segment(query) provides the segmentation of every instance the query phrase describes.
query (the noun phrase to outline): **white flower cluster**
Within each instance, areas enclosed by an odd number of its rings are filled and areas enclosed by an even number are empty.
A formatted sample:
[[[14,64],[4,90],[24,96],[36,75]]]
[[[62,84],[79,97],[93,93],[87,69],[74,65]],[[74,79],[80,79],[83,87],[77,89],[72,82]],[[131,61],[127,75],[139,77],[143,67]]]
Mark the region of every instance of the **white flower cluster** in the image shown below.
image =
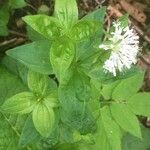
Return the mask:
[[[109,72],[116,76],[117,72],[118,71],[122,72],[125,68],[130,69],[132,64],[136,64],[137,60],[137,55],[139,51],[139,37],[135,31],[135,30],[131,28],[128,26],[124,28],[122,27],[121,26],[119,22],[114,22],[113,25],[115,29],[114,32],[113,31],[108,39],[108,43],[99,45],[99,48],[101,48],[105,50],[111,50],[111,53],[109,59],[105,61],[103,68],[104,68],[106,72]]]

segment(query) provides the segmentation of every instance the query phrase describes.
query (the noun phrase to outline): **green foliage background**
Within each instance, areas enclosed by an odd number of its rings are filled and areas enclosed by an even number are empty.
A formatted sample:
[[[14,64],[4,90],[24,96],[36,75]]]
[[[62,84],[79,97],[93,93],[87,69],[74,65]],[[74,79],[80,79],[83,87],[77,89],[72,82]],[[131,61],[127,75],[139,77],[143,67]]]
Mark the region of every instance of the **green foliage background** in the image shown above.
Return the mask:
[[[29,38],[32,42],[14,48],[7,51],[5,56],[1,56],[0,71],[0,119],[0,149],[15,150],[21,149],[34,150],[44,150],[48,149],[59,150],[114,150],[147,150],[150,146],[149,141],[150,131],[139,123],[138,116],[150,116],[150,93],[146,92],[140,92],[144,77],[144,72],[135,65],[130,70],[126,70],[122,73],[118,73],[117,77],[105,73],[102,67],[105,60],[109,57],[110,53],[98,48],[98,46],[102,41],[104,34],[104,19],[106,12],[106,8],[102,7],[90,13],[78,21],[78,8],[75,0],[55,0],[55,7],[53,16],[48,16],[43,14],[33,15],[28,15],[22,18],[27,24]],[[19,0],[13,1],[9,0],[0,9],[0,15],[1,19],[0,28],[0,35],[7,35],[8,12],[13,9],[25,6],[26,2]],[[126,15],[119,19],[123,26],[128,26],[128,16]]]

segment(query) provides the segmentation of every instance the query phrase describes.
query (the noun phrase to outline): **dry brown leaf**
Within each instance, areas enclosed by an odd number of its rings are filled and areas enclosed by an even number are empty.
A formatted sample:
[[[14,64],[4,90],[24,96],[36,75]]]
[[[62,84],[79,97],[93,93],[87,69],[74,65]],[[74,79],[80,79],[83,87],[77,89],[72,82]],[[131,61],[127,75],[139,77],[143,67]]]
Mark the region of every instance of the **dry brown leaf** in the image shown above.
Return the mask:
[[[117,17],[117,18],[122,16],[123,15],[118,9],[117,10],[115,6],[113,6],[109,5],[107,9],[109,11],[110,15],[110,16],[114,16]]]
[[[147,9],[147,5],[134,1],[133,2],[133,6],[141,10],[141,11],[145,11],[143,10]]]
[[[139,22],[143,23],[144,21],[145,23],[146,17],[146,16],[143,12],[143,11],[133,5],[132,5],[124,0],[118,0],[118,1],[124,10],[131,16]]]

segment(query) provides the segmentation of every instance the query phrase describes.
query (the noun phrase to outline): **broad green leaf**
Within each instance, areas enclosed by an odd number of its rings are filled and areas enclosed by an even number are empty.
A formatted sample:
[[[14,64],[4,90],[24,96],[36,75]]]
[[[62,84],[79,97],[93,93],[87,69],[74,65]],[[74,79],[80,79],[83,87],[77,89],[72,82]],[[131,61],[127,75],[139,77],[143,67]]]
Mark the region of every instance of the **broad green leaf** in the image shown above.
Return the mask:
[[[76,130],[64,124],[62,124],[59,126],[60,134],[60,142],[63,143],[73,143],[78,141],[79,140],[75,141],[74,136],[74,134]]]
[[[52,17],[45,15],[30,15],[23,17],[23,20],[36,31],[43,35],[45,37],[49,39],[53,39],[59,36],[60,35],[61,27],[58,21],[58,20],[53,17]]]
[[[98,46],[100,44],[103,34],[103,30],[104,20],[106,13],[106,7],[102,7],[98,9],[92,12],[91,12],[84,17],[83,16],[82,20],[86,20],[97,21],[99,23],[99,27],[98,30],[92,38],[91,41],[92,39],[92,44],[96,45],[95,44]]]
[[[48,89],[49,79],[48,75],[41,74],[36,72],[34,72],[30,70],[29,69],[28,76],[28,86],[30,90],[38,96],[39,94],[39,96],[43,96],[47,94],[48,90],[47,92]]]
[[[66,76],[67,72],[69,69],[68,69],[70,66],[74,58],[75,54],[75,50],[74,43],[69,39],[65,37],[64,38],[62,37],[59,41],[55,41],[52,45],[50,54],[50,59],[53,69],[53,70],[57,77],[61,85],[61,82],[63,82],[63,78],[67,78],[64,76]]]
[[[115,88],[112,94],[112,99],[115,100],[126,100],[132,96],[137,92],[138,92],[138,91],[142,85],[144,77],[144,73],[142,71],[138,73],[132,77],[122,80]]]
[[[109,100],[111,99],[114,88],[118,85],[120,81],[116,81],[108,84],[103,84],[102,88],[101,93],[104,98],[104,99]]]
[[[123,137],[122,142],[122,150],[149,150],[150,148],[150,141],[149,143],[150,135],[150,129],[145,127],[141,125],[142,137],[144,138],[140,139],[129,134],[127,134]]]
[[[19,77],[26,86],[27,86],[27,80],[28,68],[24,65],[16,60],[15,60],[12,58],[6,55],[6,57],[5,55],[2,59],[2,62],[1,62],[8,70],[8,71],[17,76],[19,76]]]
[[[33,29],[32,27],[28,26],[26,27],[27,33],[28,38],[32,41],[38,41],[47,40],[47,38],[46,38],[42,35]],[[49,42],[49,41],[48,40],[48,42]]]
[[[144,77],[143,76],[144,73],[140,71],[142,70],[137,67],[133,67],[130,69],[126,70],[123,72],[119,73],[116,77],[112,76],[112,74],[106,73],[102,67],[97,66],[95,67],[94,65],[93,69],[92,67],[88,74],[91,78],[96,79],[100,81],[104,84],[109,84],[118,80],[122,80],[125,81],[122,79],[127,79],[131,80],[129,78],[133,77],[134,79],[134,76],[140,76],[140,78]],[[140,79],[142,80],[144,79],[142,79]]]
[[[143,92],[145,93],[139,93],[134,95],[128,99],[127,100],[127,104],[130,109],[137,115],[150,116],[150,93],[147,93]]]
[[[48,107],[52,108],[59,107],[59,104],[57,91],[50,91],[50,93],[46,96],[44,98],[44,102],[46,105]]]
[[[77,41],[79,41],[87,39],[96,33],[99,27],[99,26],[98,22],[90,21],[86,20],[82,20],[80,21],[79,21],[73,26],[71,30],[71,34],[70,36]]]
[[[95,131],[96,128],[95,119],[90,111],[88,110],[87,105],[85,101],[80,101],[76,96],[76,92],[74,86],[74,80],[70,79],[70,80],[67,85],[63,87],[59,87],[59,96],[60,104],[62,109],[60,109],[61,113],[60,113],[62,121],[67,124],[67,125],[72,127],[78,130],[82,133],[87,133]]]
[[[55,148],[58,143],[59,145],[60,140],[60,136],[59,129],[58,126],[50,135],[48,138],[45,138],[40,141],[41,148],[39,149],[46,149],[44,150],[49,149],[54,149]]]
[[[8,24],[10,14],[9,13],[9,5],[7,3],[3,5],[0,9],[0,19],[3,23],[7,25],[7,22]]]
[[[2,65],[0,65],[0,75],[1,73],[0,78],[0,105],[2,105],[6,99],[11,98],[9,97],[13,97],[12,96],[24,91],[27,91],[27,87],[26,86],[22,84],[21,80],[16,76],[7,71],[5,67],[2,67]]]
[[[0,20],[0,36],[7,36],[8,34],[7,24],[6,24]]]
[[[141,137],[141,133],[138,119],[137,118],[126,105],[127,104],[125,104],[114,103],[110,105],[110,108],[113,119],[114,118],[118,125],[120,125],[121,128],[135,136],[139,137],[140,139]]]
[[[4,5],[0,7],[0,36],[7,36],[8,34],[7,24],[8,24],[10,14],[9,13],[9,7],[7,3],[5,4]]]
[[[89,76],[93,79],[95,79],[101,81],[101,83],[105,83],[110,82],[108,83],[113,82],[113,78],[114,79],[110,74],[107,74],[103,71],[105,70],[101,67],[95,67],[97,68],[93,68],[89,73]]]
[[[26,116],[24,115],[18,116],[20,115],[7,115],[1,112],[0,115],[0,149],[5,150],[5,149],[10,150],[18,150],[18,143],[22,129],[23,126],[26,119]],[[0,105],[3,103],[5,99],[9,98],[14,95],[20,92],[27,90],[27,88],[23,85],[18,77],[14,75],[9,72],[3,67],[0,64],[0,74],[1,72],[0,79]],[[30,149],[30,146],[27,147]]]
[[[18,143],[21,131],[22,131],[22,128],[24,124],[26,117],[27,116],[20,115],[22,116],[15,115],[11,116],[13,115],[6,115],[2,113],[0,113],[0,128],[1,126],[0,131],[0,149],[3,150],[19,150],[18,145]],[[30,149],[30,146],[27,147]]]
[[[2,106],[1,105],[1,110],[5,112],[6,113],[16,113],[23,114],[30,113],[32,111],[35,104],[35,98],[33,94],[29,92],[23,92],[18,94],[17,94],[13,96],[6,100]]]
[[[99,21],[97,22],[103,23],[104,20],[103,20],[105,16],[106,12],[106,7],[102,7],[98,9],[93,11],[94,12],[91,12],[82,18],[84,20]]]
[[[77,72],[75,69],[72,77],[71,80],[75,81],[73,84],[74,89],[75,93],[77,99],[83,101],[89,101],[91,97],[91,91],[90,78],[83,73],[77,70]]]
[[[9,0],[10,7],[14,9],[21,8],[21,7],[25,7],[26,6],[26,2],[23,0]]]
[[[86,71],[87,72],[88,72],[93,69],[93,64],[95,67],[95,63],[98,63],[102,61],[97,59],[99,59],[105,57],[101,55],[101,52],[98,46],[100,43],[101,38],[103,34],[103,25],[105,13],[106,12],[105,8],[102,8],[97,10],[92,13],[88,14],[88,15],[81,19],[81,23],[83,21],[97,21],[98,27],[98,29],[95,34],[94,34],[87,39],[84,40],[77,43],[76,50],[76,58],[79,63],[80,61],[80,67],[84,68]],[[86,32],[85,27],[82,32]],[[97,65],[100,66],[100,64]]]
[[[54,110],[49,108],[50,107],[48,107],[43,103],[42,102],[38,104],[34,109],[32,115],[33,122],[36,129],[43,137],[48,137],[52,131],[53,130],[53,126],[55,121],[55,117]]]
[[[78,10],[76,0],[55,0],[54,16],[57,18],[58,18],[59,21],[64,27],[69,29],[78,19]]]
[[[118,126],[112,118],[110,112],[109,108],[110,107],[106,106],[102,108],[101,111],[101,115],[102,123],[104,127],[105,132],[109,143],[112,150],[121,150],[121,135],[119,126]]]
[[[40,135],[35,128],[33,123],[32,118],[33,117],[29,116],[26,121],[21,134],[19,141],[19,147],[21,148],[25,147],[29,144],[33,144],[34,142],[34,144],[40,141],[42,137]]]
[[[37,41],[39,42],[35,42],[21,46],[14,48],[6,52],[8,56],[9,56],[22,63],[29,68],[35,71],[45,74],[51,74],[52,72],[52,68],[50,63],[49,56],[50,43],[46,41]]]

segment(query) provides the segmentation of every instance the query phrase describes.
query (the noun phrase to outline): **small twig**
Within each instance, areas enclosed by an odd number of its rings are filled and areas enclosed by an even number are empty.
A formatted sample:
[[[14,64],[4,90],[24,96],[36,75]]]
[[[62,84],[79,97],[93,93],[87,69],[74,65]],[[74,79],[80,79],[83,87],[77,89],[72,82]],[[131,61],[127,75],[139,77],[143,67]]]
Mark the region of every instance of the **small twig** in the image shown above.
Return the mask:
[[[37,8],[32,5],[28,3],[27,2],[27,6],[31,7],[33,10],[37,12]]]
[[[0,42],[0,47],[2,47],[8,45],[17,41],[17,38],[13,38],[13,39],[5,41],[1,43]]]
[[[86,9],[89,9],[89,7],[86,0],[83,0],[83,4],[85,5]]]
[[[143,56],[140,56],[140,58],[146,65],[150,66],[150,62],[146,60]]]
[[[134,25],[134,23],[132,21],[131,23],[134,27],[135,30],[141,35],[143,39],[149,43],[150,43],[150,37],[146,35],[145,34],[138,26]]]
[[[9,33],[20,36],[26,38],[28,37],[24,34],[16,31],[10,30],[9,29]]]

